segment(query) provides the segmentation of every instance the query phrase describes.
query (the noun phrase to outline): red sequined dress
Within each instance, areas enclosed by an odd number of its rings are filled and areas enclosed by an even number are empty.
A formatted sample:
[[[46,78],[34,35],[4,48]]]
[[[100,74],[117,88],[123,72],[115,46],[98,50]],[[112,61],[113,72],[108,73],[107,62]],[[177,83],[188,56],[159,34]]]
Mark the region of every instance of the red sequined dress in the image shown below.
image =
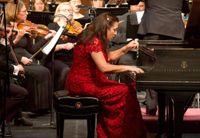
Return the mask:
[[[105,58],[107,61],[107,56],[99,39],[94,38],[92,44],[82,45],[82,44],[75,46],[74,51],[74,57],[73,64],[71,70],[68,75],[66,83],[66,89],[68,89],[71,94],[85,95],[99,98],[102,106],[97,118],[97,134],[98,138],[146,138],[146,133],[140,110],[139,104],[137,100],[135,86],[135,82],[130,86],[124,83],[120,83],[107,78],[107,75],[99,70],[91,57],[91,52],[103,52]]]

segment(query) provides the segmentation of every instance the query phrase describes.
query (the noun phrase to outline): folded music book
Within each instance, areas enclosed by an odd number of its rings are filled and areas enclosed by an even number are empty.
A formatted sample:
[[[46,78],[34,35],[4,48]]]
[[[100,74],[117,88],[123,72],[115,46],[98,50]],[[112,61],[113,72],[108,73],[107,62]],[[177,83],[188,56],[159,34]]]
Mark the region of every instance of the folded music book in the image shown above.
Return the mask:
[[[60,27],[56,34],[55,35],[50,41],[43,49],[42,52],[47,55],[49,54],[56,44],[62,33],[65,29],[64,27]]]
[[[144,11],[138,11],[136,12],[138,24],[140,24],[142,18],[144,13]]]

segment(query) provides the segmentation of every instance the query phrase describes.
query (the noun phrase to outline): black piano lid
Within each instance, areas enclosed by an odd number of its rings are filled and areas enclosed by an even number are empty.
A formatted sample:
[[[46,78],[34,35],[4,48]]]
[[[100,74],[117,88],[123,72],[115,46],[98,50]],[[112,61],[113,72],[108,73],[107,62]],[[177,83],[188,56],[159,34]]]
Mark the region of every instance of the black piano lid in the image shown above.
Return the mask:
[[[94,8],[96,15],[97,16],[102,13],[107,12],[111,14],[116,16],[124,14],[128,12],[129,8],[127,7],[104,7],[100,8]]]

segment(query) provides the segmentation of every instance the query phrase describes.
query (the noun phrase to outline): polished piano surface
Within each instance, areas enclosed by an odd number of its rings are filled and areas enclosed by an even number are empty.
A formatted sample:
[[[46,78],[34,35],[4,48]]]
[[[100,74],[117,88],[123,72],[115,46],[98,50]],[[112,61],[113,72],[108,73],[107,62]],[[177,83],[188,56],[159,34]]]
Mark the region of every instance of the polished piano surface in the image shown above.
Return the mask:
[[[186,29],[185,36],[185,40],[153,40],[139,41],[140,45],[148,48],[154,51],[156,62],[149,65],[149,62],[145,60],[144,61],[140,60],[137,62],[140,67],[145,69],[148,68],[144,74],[137,74],[136,79],[137,90],[153,89],[161,95],[158,98],[159,107],[159,111],[158,126],[159,124],[158,134],[165,133],[167,129],[167,131],[168,137],[182,138],[182,133],[183,117],[185,112],[190,105],[193,98],[196,93],[200,91],[200,35],[200,8],[196,8],[200,6],[200,0],[193,0],[192,8],[190,14]],[[166,128],[164,124],[165,114],[165,108],[167,108],[167,128]],[[165,105],[165,99],[162,98],[164,94],[168,99],[166,107]],[[129,74],[130,78],[134,78],[134,74]],[[140,52],[138,56],[142,56]]]
[[[154,89],[158,94],[159,113],[158,126],[159,124],[158,134],[165,133],[166,129],[169,138],[173,137],[178,138],[182,138],[182,133],[183,117],[185,112],[190,105],[196,93],[200,91],[200,66],[199,62],[200,58],[200,48],[195,48],[187,47],[189,48],[183,48],[182,45],[170,47],[162,46],[162,44],[156,44],[156,47],[154,47],[154,51],[156,58],[155,64],[151,65],[146,73],[142,74],[138,74],[136,77],[137,90]],[[165,128],[165,108],[167,108],[167,128]],[[165,102],[164,95],[169,99],[167,106],[162,102]],[[142,68],[147,66],[141,64],[140,67]],[[185,47],[185,43],[184,46]]]
[[[137,88],[140,89],[145,89],[149,88],[162,90],[167,88],[167,90],[180,90],[178,89],[187,90],[200,90],[200,66],[199,62],[200,58],[200,48],[182,48],[178,47],[174,48],[164,47],[159,47],[161,48],[156,48],[155,47],[154,52],[156,56],[156,61],[154,65],[152,65],[151,69],[145,73],[143,74],[138,74],[137,77]]]

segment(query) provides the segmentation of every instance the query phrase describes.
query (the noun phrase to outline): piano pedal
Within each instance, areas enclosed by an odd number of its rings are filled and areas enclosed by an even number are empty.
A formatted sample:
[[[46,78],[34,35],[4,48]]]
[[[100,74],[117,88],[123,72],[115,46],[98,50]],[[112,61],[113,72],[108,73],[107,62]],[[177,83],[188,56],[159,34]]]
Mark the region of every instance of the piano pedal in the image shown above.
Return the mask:
[[[139,102],[141,106],[146,106],[146,92],[144,91],[138,91],[137,93],[137,97]]]

